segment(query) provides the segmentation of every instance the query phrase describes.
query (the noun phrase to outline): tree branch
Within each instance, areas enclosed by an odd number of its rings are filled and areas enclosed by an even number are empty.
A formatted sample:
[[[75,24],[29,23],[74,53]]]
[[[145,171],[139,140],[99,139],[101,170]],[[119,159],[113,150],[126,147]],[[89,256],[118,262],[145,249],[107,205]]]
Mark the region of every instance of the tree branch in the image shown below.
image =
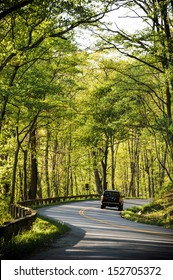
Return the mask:
[[[24,0],[24,1],[17,4],[7,9],[0,13],[0,20],[7,16],[9,14],[15,11],[17,11],[17,10],[30,4],[35,1],[33,0]]]

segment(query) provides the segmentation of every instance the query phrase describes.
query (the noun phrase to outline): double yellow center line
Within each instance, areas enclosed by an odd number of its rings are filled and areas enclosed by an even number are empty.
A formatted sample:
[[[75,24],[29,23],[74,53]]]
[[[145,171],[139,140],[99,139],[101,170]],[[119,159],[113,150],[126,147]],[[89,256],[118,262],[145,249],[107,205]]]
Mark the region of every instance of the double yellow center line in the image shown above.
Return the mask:
[[[169,233],[162,233],[154,231],[147,230],[131,227],[123,225],[121,225],[111,222],[105,220],[101,220],[90,216],[86,214],[87,209],[88,210],[90,210],[93,208],[91,207],[86,207],[88,208],[81,209],[79,212],[80,215],[90,220],[95,221],[99,223],[100,223],[113,226],[119,228],[121,228],[131,231],[145,233],[155,235],[165,236],[169,236],[173,237],[173,234]]]

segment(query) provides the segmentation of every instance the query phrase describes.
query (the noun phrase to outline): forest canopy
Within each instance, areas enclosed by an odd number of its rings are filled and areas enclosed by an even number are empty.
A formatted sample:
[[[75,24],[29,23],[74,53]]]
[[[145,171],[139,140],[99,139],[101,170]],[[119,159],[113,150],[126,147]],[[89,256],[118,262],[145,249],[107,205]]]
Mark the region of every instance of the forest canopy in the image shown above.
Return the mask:
[[[173,85],[173,21],[173,1],[168,0],[116,1],[91,1],[87,0],[65,1],[16,0],[0,2],[0,159],[0,196],[12,202],[45,197],[78,195],[87,192],[84,185],[89,184],[89,192],[99,194],[107,188],[120,190],[125,196],[140,197],[154,197],[158,194],[172,189],[173,177],[173,126],[172,107]],[[121,28],[118,23],[118,15],[122,16],[122,8],[125,12],[124,21],[128,23],[130,19],[143,25],[138,28]]]

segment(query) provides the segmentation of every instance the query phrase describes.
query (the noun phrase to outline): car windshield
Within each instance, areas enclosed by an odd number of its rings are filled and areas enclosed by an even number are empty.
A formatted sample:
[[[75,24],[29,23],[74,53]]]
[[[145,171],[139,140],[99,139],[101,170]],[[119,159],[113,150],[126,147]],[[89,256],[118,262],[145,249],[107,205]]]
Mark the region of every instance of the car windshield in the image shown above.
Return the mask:
[[[118,197],[121,195],[117,192],[112,192],[106,191],[104,194],[105,197]]]

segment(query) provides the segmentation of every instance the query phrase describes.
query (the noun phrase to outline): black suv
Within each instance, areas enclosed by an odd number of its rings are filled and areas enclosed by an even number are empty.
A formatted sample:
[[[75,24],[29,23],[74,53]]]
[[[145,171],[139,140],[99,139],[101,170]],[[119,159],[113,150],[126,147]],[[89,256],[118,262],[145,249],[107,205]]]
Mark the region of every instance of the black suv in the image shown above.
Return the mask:
[[[113,190],[105,190],[102,195],[101,198],[101,209],[103,209],[107,206],[112,207],[118,207],[118,210],[122,211],[123,209],[123,200],[121,196],[119,191]]]

